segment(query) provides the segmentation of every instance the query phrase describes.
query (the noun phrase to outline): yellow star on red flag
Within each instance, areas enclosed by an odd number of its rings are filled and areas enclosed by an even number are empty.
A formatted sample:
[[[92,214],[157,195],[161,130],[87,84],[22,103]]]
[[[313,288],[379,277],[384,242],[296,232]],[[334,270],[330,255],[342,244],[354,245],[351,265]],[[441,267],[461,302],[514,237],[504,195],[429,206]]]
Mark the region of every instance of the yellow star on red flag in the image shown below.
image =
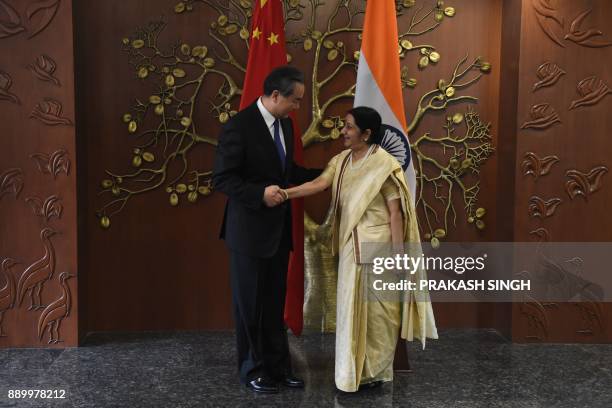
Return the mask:
[[[270,43],[270,45],[274,45],[272,44],[278,43],[278,34],[274,34],[273,31],[267,39]]]
[[[261,0],[261,8],[263,8],[267,2],[269,0]]]
[[[254,31],[253,29],[252,37],[256,39],[259,39],[262,33],[262,30],[261,32],[257,26]]]

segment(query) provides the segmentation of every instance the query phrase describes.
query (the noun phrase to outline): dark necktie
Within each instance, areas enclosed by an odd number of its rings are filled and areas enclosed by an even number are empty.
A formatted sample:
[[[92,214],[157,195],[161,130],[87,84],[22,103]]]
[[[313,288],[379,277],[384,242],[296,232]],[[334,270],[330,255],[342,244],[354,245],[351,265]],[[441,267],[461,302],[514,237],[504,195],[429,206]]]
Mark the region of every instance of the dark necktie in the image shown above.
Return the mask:
[[[276,119],[273,124],[274,130],[274,140],[276,147],[281,163],[283,170],[285,167],[285,158],[286,154],[283,147],[281,140],[280,131],[280,123],[279,119]]]

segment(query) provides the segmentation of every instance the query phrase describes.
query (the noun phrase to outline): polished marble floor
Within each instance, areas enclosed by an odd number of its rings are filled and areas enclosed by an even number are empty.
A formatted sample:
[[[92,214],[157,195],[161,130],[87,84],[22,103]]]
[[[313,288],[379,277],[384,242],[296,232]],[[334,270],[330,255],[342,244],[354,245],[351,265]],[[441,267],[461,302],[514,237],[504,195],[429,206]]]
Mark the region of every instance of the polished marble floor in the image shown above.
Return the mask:
[[[276,395],[257,395],[239,384],[235,371],[234,339],[232,333],[191,332],[169,333],[91,334],[83,347],[62,350],[28,349],[0,350],[0,407],[224,407],[428,407],[506,407],[511,408],[560,407],[612,408],[612,345],[513,345],[491,330],[448,330],[441,332],[440,340],[430,342],[423,352],[416,343],[410,345],[410,359],[413,371],[396,375],[395,381],[377,389],[351,394],[336,392],[333,381],[334,364],[334,335],[307,334],[299,338],[290,338],[295,371],[307,381],[305,390],[283,389]],[[10,389],[32,389],[65,390],[66,399],[8,399]]]

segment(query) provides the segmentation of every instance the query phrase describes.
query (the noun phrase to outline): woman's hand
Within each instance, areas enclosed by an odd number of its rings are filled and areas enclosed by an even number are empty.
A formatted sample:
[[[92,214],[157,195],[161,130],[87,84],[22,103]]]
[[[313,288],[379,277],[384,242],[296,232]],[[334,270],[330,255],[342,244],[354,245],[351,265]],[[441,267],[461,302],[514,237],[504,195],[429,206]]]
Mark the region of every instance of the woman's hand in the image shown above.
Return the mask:
[[[286,197],[285,200],[288,199],[309,196],[323,191],[331,185],[331,182],[326,179],[321,177],[318,177],[312,181],[307,182],[299,186],[293,187],[285,190],[281,190],[281,194]]]
[[[392,240],[392,245],[394,250],[397,251],[401,250],[402,254],[404,250],[403,221],[403,218],[401,208],[401,204],[399,199],[394,199],[387,201],[387,206],[389,211],[390,217],[390,224]]]

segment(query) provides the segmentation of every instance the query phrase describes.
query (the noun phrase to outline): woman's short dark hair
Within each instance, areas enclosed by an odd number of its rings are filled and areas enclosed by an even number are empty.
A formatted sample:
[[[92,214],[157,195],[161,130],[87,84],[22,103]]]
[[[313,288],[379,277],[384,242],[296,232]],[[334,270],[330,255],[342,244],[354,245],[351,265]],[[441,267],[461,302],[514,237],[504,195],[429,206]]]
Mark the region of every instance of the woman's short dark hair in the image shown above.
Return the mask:
[[[382,121],[380,114],[373,108],[362,106],[352,108],[347,112],[354,117],[357,127],[363,132],[370,128],[371,134],[367,141],[368,144],[380,144],[382,140],[382,133],[381,129]]]
[[[295,82],[304,84],[304,74],[299,70],[293,67],[286,65],[274,69],[270,72],[264,81],[264,93],[266,96],[270,96],[274,90],[278,90],[281,95],[285,97],[292,95],[295,87]]]

